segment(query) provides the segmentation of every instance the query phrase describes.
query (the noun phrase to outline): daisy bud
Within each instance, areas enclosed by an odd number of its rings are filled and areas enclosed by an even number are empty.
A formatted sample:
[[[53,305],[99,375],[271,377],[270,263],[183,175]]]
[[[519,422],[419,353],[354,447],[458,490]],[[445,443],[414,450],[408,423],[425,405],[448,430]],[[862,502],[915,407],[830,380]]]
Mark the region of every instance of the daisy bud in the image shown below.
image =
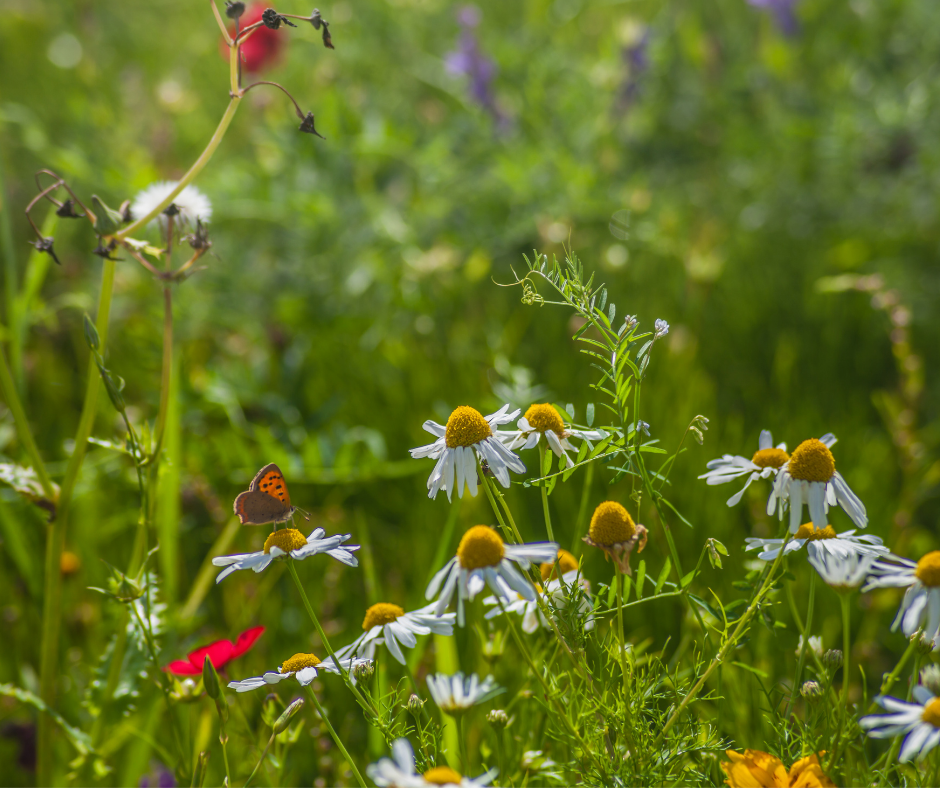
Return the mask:
[[[99,349],[100,345],[100,338],[96,327],[94,323],[90,318],[86,312],[83,318],[83,325],[86,342],[91,350],[95,351]]]
[[[353,676],[359,681],[365,681],[371,679],[375,671],[374,662],[370,660],[355,665],[352,670]]]
[[[920,674],[920,681],[934,696],[940,696],[940,667],[936,664],[931,664],[924,668]]]
[[[825,665],[833,670],[838,669],[843,663],[843,654],[841,650],[837,649],[828,649],[822,656],[822,660]]]
[[[290,704],[278,718],[272,727],[275,735],[279,734],[288,728],[290,721],[300,710],[304,703],[303,698],[298,698]]]
[[[815,681],[811,680],[804,682],[800,690],[801,696],[808,701],[813,702],[819,700],[823,693],[822,687]]]
[[[200,788],[204,785],[207,773],[208,760],[211,754],[207,751],[203,751],[199,754],[194,776],[193,785]]]
[[[218,700],[220,696],[221,692],[218,675],[209,656],[207,654],[204,659],[203,670],[203,682],[208,696],[214,700]]]
[[[417,718],[421,713],[424,705],[426,701],[421,699],[417,694],[412,693],[409,698],[406,705],[407,711],[415,717]]]
[[[932,639],[928,638],[923,634],[923,630],[919,630],[910,637],[911,642],[916,642],[917,646],[916,647],[917,651],[923,656],[929,655],[934,649],[934,643]]]
[[[497,729],[501,730],[507,727],[510,723],[510,719],[507,713],[501,709],[494,709],[487,713],[487,721]]]
[[[97,210],[94,228],[98,235],[113,235],[125,221],[123,213],[114,210],[108,206],[96,195],[92,195],[92,202]]]

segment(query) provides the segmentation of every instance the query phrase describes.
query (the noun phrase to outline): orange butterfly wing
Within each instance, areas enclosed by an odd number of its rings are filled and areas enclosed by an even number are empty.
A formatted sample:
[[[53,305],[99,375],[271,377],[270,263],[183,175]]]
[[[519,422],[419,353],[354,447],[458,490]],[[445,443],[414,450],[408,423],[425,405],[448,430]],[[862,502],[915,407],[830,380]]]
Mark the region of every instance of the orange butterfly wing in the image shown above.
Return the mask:
[[[249,491],[260,491],[278,499],[289,507],[291,506],[288,489],[282,473],[278,466],[272,463],[262,468],[252,480]]]

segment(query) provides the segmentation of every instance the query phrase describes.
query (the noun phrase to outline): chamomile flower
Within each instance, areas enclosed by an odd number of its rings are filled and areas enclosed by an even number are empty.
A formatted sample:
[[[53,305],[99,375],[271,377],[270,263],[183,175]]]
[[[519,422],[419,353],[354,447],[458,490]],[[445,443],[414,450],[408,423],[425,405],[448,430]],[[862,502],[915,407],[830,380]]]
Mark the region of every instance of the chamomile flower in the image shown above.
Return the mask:
[[[831,552],[819,552],[809,556],[809,561],[824,581],[836,591],[849,591],[857,589],[865,580],[872,566],[877,559],[877,555],[852,553],[843,557]]]
[[[422,774],[418,774],[413,750],[407,739],[402,738],[395,741],[392,746],[392,758],[383,758],[367,768],[367,775],[380,788],[425,788],[429,786],[459,786],[459,788],[475,788],[489,785],[498,773],[494,768],[477,778],[465,778],[448,766],[436,766]]]
[[[216,583],[220,582],[235,570],[250,569],[257,573],[263,570],[276,558],[286,557],[301,560],[319,553],[324,553],[351,567],[358,567],[358,561],[352,553],[361,547],[357,545],[343,545],[351,536],[350,534],[325,537],[324,528],[316,528],[306,539],[298,529],[283,528],[273,532],[267,537],[262,551],[246,554],[214,557],[211,562],[216,566],[227,567],[217,576]]]
[[[734,506],[740,501],[745,491],[751,483],[759,478],[764,479],[775,475],[789,460],[785,443],[780,443],[774,448],[772,434],[768,429],[760,432],[758,449],[750,459],[743,456],[726,454],[719,459],[708,462],[706,466],[709,470],[697,478],[705,479],[708,485],[716,485],[730,482],[743,476],[748,476],[745,485],[727,501],[727,506]]]
[[[593,449],[593,441],[601,441],[609,434],[602,430],[579,430],[567,427],[557,409],[550,404],[532,404],[517,422],[517,431],[498,433],[499,437],[510,450],[535,448],[543,437],[554,454],[559,458],[564,457],[569,468],[574,464],[567,452],[575,450],[567,439],[576,438],[584,441]]]
[[[368,608],[362,626],[364,633],[351,644],[337,651],[337,657],[352,656],[373,659],[377,645],[384,644],[394,658],[402,664],[407,664],[402,649],[402,645],[413,649],[417,644],[416,636],[434,633],[448,636],[452,635],[455,614],[449,613],[437,617],[433,611],[436,605],[432,604],[413,612],[406,613],[399,605],[387,603],[377,603]]]
[[[808,640],[807,646],[810,651],[821,657],[823,653],[823,642],[821,636],[810,636]],[[803,647],[804,640],[803,635],[800,635],[795,653],[798,657],[801,654]]]
[[[594,626],[594,620],[591,615],[593,608],[590,593],[590,583],[586,579],[578,577],[579,573],[577,569],[562,575],[562,580],[553,580],[547,583],[543,589],[537,589],[538,593],[548,600],[553,608],[559,609],[568,604],[569,592],[577,601],[579,614],[584,618],[584,629],[589,632]],[[486,620],[500,615],[504,612],[518,614],[523,617],[522,626],[523,631],[530,634],[536,631],[540,625],[549,630],[551,626],[540,609],[536,600],[527,600],[518,595],[516,600],[499,606],[499,600],[494,596],[484,598],[483,605],[490,607],[496,606],[485,615]]]
[[[367,660],[347,658],[339,658],[339,668],[332,658],[321,661],[317,656],[311,653],[296,653],[277,668],[277,672],[266,672],[262,676],[229,682],[228,687],[241,693],[278,683],[293,676],[303,686],[309,685],[318,675],[320,670],[339,675],[341,671],[348,672],[359,664],[367,662]]]
[[[440,673],[428,676],[426,680],[428,689],[436,705],[443,711],[452,716],[457,716],[505,691],[505,689],[496,684],[492,676],[487,676],[482,682],[475,673],[466,678],[461,671],[453,675]]]
[[[173,200],[172,204],[177,207],[176,221],[188,227],[195,227],[198,220],[205,224],[211,220],[212,212],[211,202],[197,187],[189,185],[185,187]],[[131,212],[134,219],[142,218],[147,215],[165,199],[178,186],[176,181],[155,182],[137,194],[131,206]],[[162,212],[156,217],[162,228],[166,228],[167,218]]]
[[[438,596],[434,614],[442,615],[456,591],[458,596],[457,621],[460,626],[464,625],[464,599],[471,600],[486,586],[507,602],[516,601],[516,594],[529,601],[536,599],[536,591],[531,582],[518,570],[527,570],[531,562],[551,561],[557,556],[558,544],[551,542],[515,545],[506,545],[496,531],[485,525],[478,525],[469,529],[462,537],[456,555],[433,577],[426,590],[426,599],[430,600]]]
[[[874,699],[889,714],[864,716],[859,721],[860,726],[867,731],[867,735],[874,738],[888,738],[903,734],[905,738],[899,753],[899,762],[904,763],[914,759],[919,760],[940,742],[940,698],[935,697],[926,687],[918,685],[912,690],[916,703],[910,703],[891,697],[879,696]]]
[[[891,552],[884,546],[880,538],[872,535],[855,536],[855,529],[837,534],[830,524],[822,528],[817,528],[810,522],[800,526],[789,540],[776,538],[745,538],[747,551],[762,548],[758,558],[765,561],[774,561],[783,547],[785,555],[800,550],[805,546],[810,559],[817,558],[828,554],[840,559],[853,555],[887,555]]]
[[[422,427],[437,438],[433,443],[410,450],[412,458],[428,457],[438,460],[427,483],[430,498],[435,498],[441,489],[445,490],[450,501],[454,490],[461,498],[464,488],[468,487],[472,496],[477,494],[477,457],[486,462],[490,471],[504,488],[510,488],[509,470],[522,474],[526,469],[521,460],[501,442],[493,429],[510,422],[519,415],[519,410],[508,412],[509,406],[505,405],[496,412],[485,417],[480,412],[469,406],[460,406],[451,413],[445,426],[429,420]]]
[[[630,575],[632,571],[629,562],[630,554],[637,545],[639,553],[645,548],[647,537],[647,529],[642,525],[635,524],[631,516],[620,503],[612,501],[606,501],[597,506],[592,516],[588,535],[582,538],[585,543],[603,550],[608,558],[612,558],[622,573]]]
[[[925,638],[932,641],[936,647],[940,638],[940,551],[933,551],[926,554],[917,562],[891,555],[888,561],[878,560],[870,568],[867,581],[861,591],[866,592],[875,588],[896,587],[908,587],[892,626],[892,632],[900,627],[905,636],[910,637],[923,626]]]
[[[800,444],[792,453],[788,461],[778,472],[767,505],[768,516],[777,510],[782,520],[785,501],[790,503],[790,532],[796,533],[800,525],[803,503],[807,505],[813,525],[821,529],[827,526],[827,515],[829,507],[839,504],[859,528],[866,528],[868,521],[866,509],[836,469],[834,458],[829,448],[837,441],[830,433],[819,439],[809,439]]]

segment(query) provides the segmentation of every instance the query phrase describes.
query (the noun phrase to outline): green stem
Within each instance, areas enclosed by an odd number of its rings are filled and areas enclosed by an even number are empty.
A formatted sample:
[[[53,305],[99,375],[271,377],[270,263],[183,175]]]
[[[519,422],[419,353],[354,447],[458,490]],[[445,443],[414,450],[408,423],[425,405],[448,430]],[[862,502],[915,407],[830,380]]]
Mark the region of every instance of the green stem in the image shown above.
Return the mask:
[[[225,724],[220,715],[220,735],[219,739],[222,747],[227,786],[232,786],[232,781],[229,760],[227,752],[227,747],[228,737],[225,731]]]
[[[804,642],[808,642],[808,633],[805,629],[798,611],[792,589],[793,584],[789,582],[785,584],[785,588],[788,604],[799,634],[803,639]],[[812,657],[818,671],[822,675],[827,673],[826,668],[819,655],[814,649],[808,652]]]
[[[311,686],[308,684],[305,688],[320,716],[327,728],[333,740],[350,766],[361,788],[366,788],[366,785],[355,763],[349,754],[340,738],[334,729],[325,711],[316,696]]]
[[[578,548],[582,538],[581,530],[581,526],[586,519],[591,487],[593,481],[594,469],[595,463],[591,462],[587,466],[578,514],[575,523],[574,535],[572,543],[571,552],[577,554]],[[587,530],[585,527],[585,534]]]
[[[622,672],[622,678],[625,706],[628,702],[628,676],[626,666],[626,652],[623,625],[623,600],[624,574],[621,570],[619,562],[615,561],[616,570],[617,586],[618,607],[617,614],[618,637],[620,652],[620,661]]]
[[[814,610],[814,602],[817,573],[813,571],[810,578],[810,586],[805,629],[792,687],[785,714],[785,718],[789,719],[793,710],[795,697],[800,690],[800,682],[807,652],[809,645],[809,634],[812,630],[812,625]]]
[[[61,602],[62,580],[60,561],[64,547],[72,496],[95,420],[100,377],[93,353],[88,365],[85,398],[72,452],[60,490],[57,516],[48,529],[45,564],[45,579],[41,647],[40,692],[42,700],[50,708],[55,708],[55,687],[58,674],[59,638],[61,623]],[[37,760],[37,785],[51,785],[54,760],[52,752],[53,720],[49,715],[40,715],[38,725]],[[115,261],[104,259],[102,273],[102,280],[96,324],[102,355],[106,348],[115,269]]]
[[[459,714],[453,717],[456,727],[459,746],[459,755],[461,763],[461,770],[463,775],[469,775],[471,770],[470,765],[466,737],[466,728],[463,714]]]
[[[843,592],[840,596],[841,609],[843,622],[843,685],[840,702],[840,717],[835,736],[830,760],[828,765],[827,772],[831,771],[841,748],[841,736],[847,712],[848,692],[850,681],[850,603],[851,595]]]
[[[247,788],[256,773],[263,762],[271,746],[275,739],[276,734],[272,733],[259,759],[245,783],[243,788]]]
[[[888,693],[899,676],[911,655],[914,653],[917,646],[917,640],[912,638],[907,648],[895,667],[889,675],[885,677],[880,689],[880,694],[884,695]],[[873,701],[869,710],[870,712],[876,708],[877,705]]]
[[[343,667],[336,655],[316,615],[301,583],[292,559],[287,561],[289,570],[299,591],[306,609],[316,629],[327,652],[333,660],[336,667],[361,706],[368,711],[378,720],[380,714],[373,704],[369,703],[356,686],[351,680],[348,672]]]
[[[896,736],[891,746],[884,759],[884,768],[890,768],[894,764],[896,764],[899,751],[904,737]],[[922,659],[920,654],[916,652],[911,678],[906,695],[906,701],[910,702],[914,686],[916,685]]]
[[[554,542],[555,541],[553,533],[549,508],[547,487],[541,483],[540,488],[544,517],[549,541]],[[540,461],[540,473],[544,466],[545,448],[542,441],[539,441]]]

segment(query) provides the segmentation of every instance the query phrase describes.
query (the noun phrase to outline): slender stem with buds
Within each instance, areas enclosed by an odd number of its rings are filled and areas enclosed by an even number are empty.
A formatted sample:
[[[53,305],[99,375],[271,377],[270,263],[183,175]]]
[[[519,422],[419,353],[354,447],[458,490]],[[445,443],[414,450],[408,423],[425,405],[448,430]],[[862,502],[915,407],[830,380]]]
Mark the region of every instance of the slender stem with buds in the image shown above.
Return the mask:
[[[549,541],[555,542],[553,533],[549,508],[547,488],[543,482],[540,487],[544,518]],[[540,471],[544,466],[544,456],[546,450],[541,440],[539,443],[540,459]]]
[[[353,759],[349,754],[342,741],[334,729],[326,713],[309,683],[305,688],[322,720],[326,726],[334,742],[349,765],[352,770],[357,781],[361,788],[366,788],[366,784],[361,775]]]

